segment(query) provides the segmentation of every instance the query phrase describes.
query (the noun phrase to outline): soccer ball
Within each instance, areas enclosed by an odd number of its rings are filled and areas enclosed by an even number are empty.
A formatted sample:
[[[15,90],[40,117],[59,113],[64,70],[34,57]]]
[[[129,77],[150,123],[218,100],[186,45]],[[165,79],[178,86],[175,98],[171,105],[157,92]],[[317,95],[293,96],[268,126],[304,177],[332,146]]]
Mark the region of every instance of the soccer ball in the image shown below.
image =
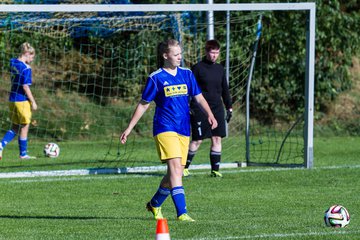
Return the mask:
[[[49,143],[45,145],[44,150],[44,155],[47,157],[54,158],[58,157],[60,153],[60,149],[58,145],[55,143]]]
[[[350,216],[346,208],[340,205],[334,205],[325,211],[325,214],[324,219],[326,226],[340,228],[346,227],[349,224],[350,220]]]

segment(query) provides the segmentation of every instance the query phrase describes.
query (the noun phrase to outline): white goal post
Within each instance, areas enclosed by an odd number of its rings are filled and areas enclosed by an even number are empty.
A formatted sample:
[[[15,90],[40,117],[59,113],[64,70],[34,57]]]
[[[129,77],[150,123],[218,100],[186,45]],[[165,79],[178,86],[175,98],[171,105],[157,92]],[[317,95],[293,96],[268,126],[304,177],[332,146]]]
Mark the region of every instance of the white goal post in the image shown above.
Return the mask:
[[[315,19],[316,7],[315,3],[308,3],[259,3],[237,4],[101,4],[63,4],[59,5],[51,4],[0,4],[0,12],[137,12],[141,11],[166,12],[182,12],[211,11],[215,12],[224,11],[276,11],[280,10],[293,11],[307,11],[308,14],[306,44],[306,51],[305,90],[305,115],[304,120],[305,124],[304,133],[304,164],[306,168],[313,168],[313,126],[314,104],[314,86],[315,64]]]

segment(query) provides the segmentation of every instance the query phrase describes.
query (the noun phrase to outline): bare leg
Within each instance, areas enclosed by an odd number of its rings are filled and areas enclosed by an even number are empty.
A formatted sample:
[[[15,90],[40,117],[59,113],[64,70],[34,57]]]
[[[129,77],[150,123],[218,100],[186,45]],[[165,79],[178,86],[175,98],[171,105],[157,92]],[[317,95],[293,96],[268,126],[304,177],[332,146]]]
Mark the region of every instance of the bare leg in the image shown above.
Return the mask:
[[[167,160],[167,164],[168,168],[167,169],[167,173],[164,177],[161,183],[161,186],[165,187],[169,186],[167,187],[173,188],[177,186],[182,186],[182,175],[184,167],[185,166],[181,165],[181,158],[172,158],[174,159],[169,159]]]
[[[221,143],[222,138],[218,136],[213,136],[211,139],[211,149],[212,151],[221,152],[222,148],[222,141]]]
[[[22,139],[27,139],[29,129],[30,125],[31,124],[25,124],[27,125],[21,125],[20,131],[19,133],[20,135],[18,136]]]

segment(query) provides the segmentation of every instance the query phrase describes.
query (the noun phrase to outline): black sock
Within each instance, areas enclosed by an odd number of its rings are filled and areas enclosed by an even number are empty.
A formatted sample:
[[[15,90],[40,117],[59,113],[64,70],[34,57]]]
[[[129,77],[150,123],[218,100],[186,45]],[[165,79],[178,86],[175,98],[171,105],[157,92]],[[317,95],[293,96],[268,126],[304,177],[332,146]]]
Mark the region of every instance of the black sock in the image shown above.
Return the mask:
[[[185,167],[186,169],[189,168],[190,164],[191,164],[194,157],[196,153],[196,151],[193,151],[189,150],[188,152],[187,159]]]
[[[211,151],[210,152],[210,156],[211,170],[214,171],[219,171],[220,164],[221,158],[221,152]]]

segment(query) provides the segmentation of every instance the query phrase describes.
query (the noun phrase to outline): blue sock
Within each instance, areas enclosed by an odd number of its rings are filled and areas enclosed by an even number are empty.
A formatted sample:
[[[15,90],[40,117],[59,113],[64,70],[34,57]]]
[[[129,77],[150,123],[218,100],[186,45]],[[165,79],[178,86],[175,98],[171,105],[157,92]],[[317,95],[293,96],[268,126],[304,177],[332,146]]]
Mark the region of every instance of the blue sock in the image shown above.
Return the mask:
[[[8,130],[1,141],[1,142],[3,149],[7,144],[13,140],[16,135],[16,133],[14,131],[10,130]]]
[[[23,139],[22,140],[19,136],[18,142],[19,146],[20,156],[25,156],[27,153],[27,138]]]
[[[153,197],[150,202],[152,207],[160,207],[162,204],[170,194],[170,190],[166,188],[159,186],[158,190],[157,191]]]
[[[176,208],[178,218],[181,214],[187,213],[186,207],[185,194],[183,186],[178,186],[171,189],[171,193],[174,204]]]

